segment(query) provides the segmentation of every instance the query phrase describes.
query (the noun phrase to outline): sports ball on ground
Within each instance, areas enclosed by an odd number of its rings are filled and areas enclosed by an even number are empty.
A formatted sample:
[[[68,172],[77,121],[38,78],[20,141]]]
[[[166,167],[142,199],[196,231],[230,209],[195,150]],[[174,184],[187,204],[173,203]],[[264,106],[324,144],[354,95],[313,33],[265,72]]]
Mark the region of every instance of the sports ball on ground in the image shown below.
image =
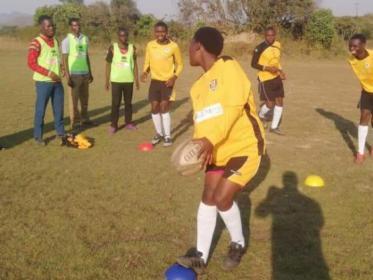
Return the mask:
[[[170,266],[165,273],[165,280],[196,280],[197,278],[195,273],[192,269],[186,268],[178,264],[174,264]]]
[[[178,173],[183,176],[188,176],[198,173],[202,168],[202,160],[197,158],[201,149],[200,145],[197,144],[188,139],[186,140],[176,147],[171,157],[171,162],[174,166]]]

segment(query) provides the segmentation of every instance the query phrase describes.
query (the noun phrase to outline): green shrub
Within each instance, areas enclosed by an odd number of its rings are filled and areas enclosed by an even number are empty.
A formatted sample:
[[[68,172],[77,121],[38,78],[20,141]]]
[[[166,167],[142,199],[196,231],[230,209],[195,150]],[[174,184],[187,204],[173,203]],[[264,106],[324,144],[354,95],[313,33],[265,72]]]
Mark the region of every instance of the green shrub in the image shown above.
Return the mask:
[[[322,9],[314,12],[307,23],[305,36],[307,41],[313,46],[320,45],[325,48],[329,50],[332,45],[333,40],[335,33],[335,27],[333,14],[330,10]]]

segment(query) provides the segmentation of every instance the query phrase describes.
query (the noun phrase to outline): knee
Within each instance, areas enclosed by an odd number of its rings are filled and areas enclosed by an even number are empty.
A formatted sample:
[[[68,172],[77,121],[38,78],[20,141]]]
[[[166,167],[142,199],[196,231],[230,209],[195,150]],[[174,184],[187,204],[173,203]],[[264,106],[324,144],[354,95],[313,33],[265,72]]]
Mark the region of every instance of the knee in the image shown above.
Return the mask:
[[[273,109],[275,105],[275,103],[273,102],[267,102],[266,105],[269,109]]]
[[[167,113],[169,112],[169,108],[168,105],[163,105],[160,107],[160,111],[162,114]]]
[[[160,112],[160,108],[158,104],[153,104],[151,108],[152,115],[153,114],[159,114]]]
[[[203,193],[202,200],[202,201],[204,204],[212,206],[215,205],[214,196],[214,192],[209,190],[210,189],[205,189]]]
[[[283,107],[283,100],[281,99],[277,99],[275,103],[277,105],[275,106]]]
[[[360,125],[368,125],[371,120],[371,115],[372,114],[368,113],[365,112],[361,114],[360,123]]]
[[[214,196],[214,200],[215,204],[217,207],[219,211],[226,211],[230,209],[232,207],[233,201],[232,199],[228,198],[218,194],[215,194]]]

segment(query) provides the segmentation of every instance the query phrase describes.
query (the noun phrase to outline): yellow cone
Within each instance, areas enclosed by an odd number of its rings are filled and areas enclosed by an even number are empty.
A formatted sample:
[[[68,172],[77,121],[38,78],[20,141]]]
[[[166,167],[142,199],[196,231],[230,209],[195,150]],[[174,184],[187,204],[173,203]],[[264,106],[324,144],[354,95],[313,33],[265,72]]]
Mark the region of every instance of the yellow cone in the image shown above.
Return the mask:
[[[321,188],[325,186],[325,182],[324,181],[320,176],[316,175],[309,175],[305,180],[304,184],[309,187],[317,188]]]

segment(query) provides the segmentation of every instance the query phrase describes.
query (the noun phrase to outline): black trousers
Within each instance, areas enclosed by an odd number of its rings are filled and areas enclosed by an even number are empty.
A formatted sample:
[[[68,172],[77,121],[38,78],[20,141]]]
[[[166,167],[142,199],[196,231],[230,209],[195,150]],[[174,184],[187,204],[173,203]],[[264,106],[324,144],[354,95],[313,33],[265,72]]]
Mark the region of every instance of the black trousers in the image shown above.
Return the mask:
[[[133,83],[117,83],[113,82],[111,83],[112,91],[112,97],[111,120],[111,126],[115,128],[118,128],[119,113],[122,97],[123,95],[125,110],[125,123],[126,125],[131,123],[132,121],[132,107],[133,87]]]

